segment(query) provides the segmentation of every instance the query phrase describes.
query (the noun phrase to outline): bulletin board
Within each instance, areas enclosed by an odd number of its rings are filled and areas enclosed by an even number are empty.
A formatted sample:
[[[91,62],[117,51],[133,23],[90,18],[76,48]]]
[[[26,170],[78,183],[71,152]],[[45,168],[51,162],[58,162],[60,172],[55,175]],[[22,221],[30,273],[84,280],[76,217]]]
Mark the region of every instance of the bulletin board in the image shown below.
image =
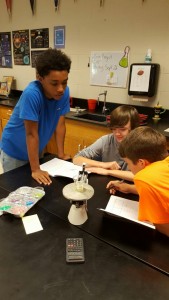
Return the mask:
[[[126,88],[127,84],[128,72],[128,53],[120,51],[119,52],[101,51],[93,51],[92,53],[91,51],[90,62],[90,84],[93,85],[106,86],[120,88]]]

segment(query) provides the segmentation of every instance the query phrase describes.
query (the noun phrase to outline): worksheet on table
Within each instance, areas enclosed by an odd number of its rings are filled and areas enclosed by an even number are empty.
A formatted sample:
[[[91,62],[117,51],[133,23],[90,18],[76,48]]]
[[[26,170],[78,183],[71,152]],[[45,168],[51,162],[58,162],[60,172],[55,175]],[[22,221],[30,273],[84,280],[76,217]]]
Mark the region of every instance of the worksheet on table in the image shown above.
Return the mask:
[[[130,220],[155,229],[155,227],[152,223],[148,222],[139,221],[138,218],[138,216],[139,202],[131,200],[116,196],[112,195],[110,198],[108,203],[105,209],[100,209],[102,210],[109,214],[115,215],[126,219]]]
[[[79,171],[83,170],[82,169],[82,166],[79,166],[75,165],[71,162],[66,161],[56,158],[53,159],[47,162],[40,165],[41,170],[46,171],[52,176],[54,177],[57,176],[61,176],[68,177],[73,179],[74,177],[78,175]]]

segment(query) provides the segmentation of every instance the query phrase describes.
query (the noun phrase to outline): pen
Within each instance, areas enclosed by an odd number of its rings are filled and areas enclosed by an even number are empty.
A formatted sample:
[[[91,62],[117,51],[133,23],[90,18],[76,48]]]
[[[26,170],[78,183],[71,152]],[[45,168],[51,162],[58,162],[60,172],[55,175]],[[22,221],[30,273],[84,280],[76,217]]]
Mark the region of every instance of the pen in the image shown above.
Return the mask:
[[[85,168],[86,164],[84,163],[83,162],[82,169],[82,173],[81,180],[85,181],[84,180],[85,176]]]
[[[113,190],[111,189],[118,190],[118,186],[116,189],[116,186],[112,184],[109,188],[106,189],[111,190]],[[119,180],[115,182],[118,184],[120,184],[126,181],[122,179],[123,180]]]
[[[83,162],[82,169],[82,173],[85,174],[85,168],[86,164],[84,163]]]

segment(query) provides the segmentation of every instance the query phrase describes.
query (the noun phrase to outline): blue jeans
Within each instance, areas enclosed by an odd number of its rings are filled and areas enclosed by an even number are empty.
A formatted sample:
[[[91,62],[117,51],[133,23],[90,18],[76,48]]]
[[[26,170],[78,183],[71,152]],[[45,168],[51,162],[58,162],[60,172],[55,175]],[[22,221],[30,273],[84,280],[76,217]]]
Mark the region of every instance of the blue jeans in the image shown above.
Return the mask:
[[[5,172],[9,171],[24,165],[28,163],[28,161],[24,161],[13,158],[9,156],[4,152],[2,151],[4,150],[1,150],[1,153],[0,157],[3,170]]]

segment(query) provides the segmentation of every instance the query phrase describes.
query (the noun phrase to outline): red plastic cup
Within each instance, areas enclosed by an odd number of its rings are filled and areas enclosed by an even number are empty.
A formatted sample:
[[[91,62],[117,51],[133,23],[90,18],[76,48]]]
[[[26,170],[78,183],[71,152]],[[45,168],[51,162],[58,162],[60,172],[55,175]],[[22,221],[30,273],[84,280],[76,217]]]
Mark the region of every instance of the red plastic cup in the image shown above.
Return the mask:
[[[96,108],[97,100],[93,99],[88,99],[88,109],[89,111],[94,112]]]

